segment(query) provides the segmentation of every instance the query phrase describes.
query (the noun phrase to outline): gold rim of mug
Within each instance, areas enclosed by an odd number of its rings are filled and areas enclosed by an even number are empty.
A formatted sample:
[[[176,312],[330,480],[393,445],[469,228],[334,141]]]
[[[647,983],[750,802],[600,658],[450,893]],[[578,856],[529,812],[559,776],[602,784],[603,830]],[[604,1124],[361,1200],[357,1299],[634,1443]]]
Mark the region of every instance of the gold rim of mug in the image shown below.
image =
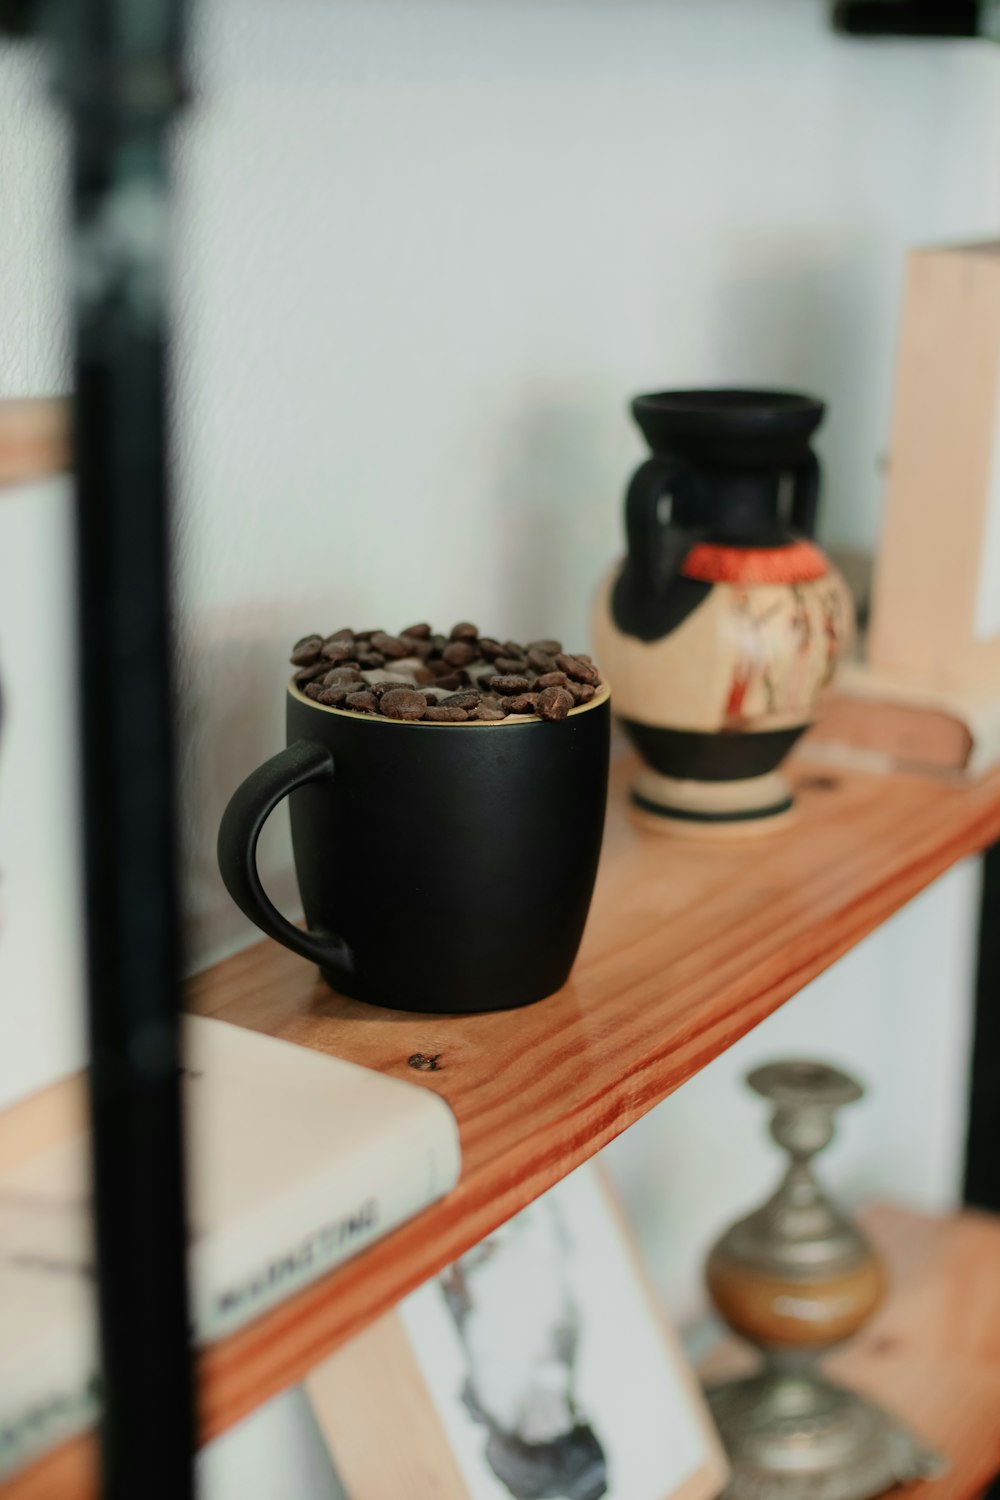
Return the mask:
[[[518,715],[495,721],[481,721],[471,720],[455,723],[439,723],[420,721],[392,719],[381,714],[365,713],[322,704],[307,696],[297,687],[292,678],[287,685],[289,694],[311,708],[341,717],[348,717],[358,720],[425,729],[481,729],[531,725],[548,722],[538,715]],[[567,718],[579,715],[596,708],[607,702],[611,695],[610,684],[604,679],[591,700],[570,710]]]

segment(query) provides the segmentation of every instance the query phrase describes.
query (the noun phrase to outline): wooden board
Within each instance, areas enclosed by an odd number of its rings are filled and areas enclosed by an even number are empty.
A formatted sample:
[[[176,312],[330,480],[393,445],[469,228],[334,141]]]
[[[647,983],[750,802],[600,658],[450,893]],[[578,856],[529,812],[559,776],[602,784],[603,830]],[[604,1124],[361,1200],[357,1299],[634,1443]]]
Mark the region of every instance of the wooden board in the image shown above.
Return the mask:
[[[997,527],[994,472],[1000,446],[997,400],[1000,389],[1000,241],[914,249],[908,254],[883,519],[871,600],[869,658],[877,669],[907,672],[937,685],[994,684],[1000,667],[1000,633],[992,606],[996,606]],[[983,617],[977,619],[980,589],[985,588]]]
[[[941,1478],[906,1487],[906,1500],[974,1500],[1000,1471],[1000,1219],[970,1211],[940,1219],[881,1205],[864,1216],[867,1227],[888,1262],[891,1280],[888,1300],[859,1337],[825,1363],[831,1376],[865,1393],[896,1414],[949,1459],[951,1467]],[[712,1380],[753,1367],[746,1347],[728,1341],[704,1363],[702,1373]]]
[[[791,768],[800,807],[796,821],[771,837],[729,844],[681,840],[635,828],[624,809],[629,761],[614,768],[605,851],[583,950],[570,982],[558,995],[524,1011],[447,1019],[378,1010],[333,995],[310,965],[269,941],[253,946],[192,981],[189,1001],[196,1010],[361,1062],[438,1089],[455,1108],[462,1134],[464,1174],[455,1192],[355,1260],[203,1353],[200,1419],[207,1440],[316,1367],[335,1348],[625,1129],[806,984],[954,862],[1000,838],[1000,770],[967,788],[916,775],[829,771],[803,761]],[[438,1058],[437,1072],[415,1072],[407,1063],[414,1053]]]

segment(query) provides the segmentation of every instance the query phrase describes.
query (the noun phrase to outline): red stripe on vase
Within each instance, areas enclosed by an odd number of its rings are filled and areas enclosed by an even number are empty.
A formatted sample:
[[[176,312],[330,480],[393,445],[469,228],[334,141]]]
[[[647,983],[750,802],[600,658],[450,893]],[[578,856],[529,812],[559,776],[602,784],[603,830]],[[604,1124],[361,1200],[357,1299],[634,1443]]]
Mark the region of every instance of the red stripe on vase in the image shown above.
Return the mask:
[[[690,550],[680,568],[681,574],[688,578],[711,583],[767,584],[789,584],[816,580],[829,573],[829,564],[823,553],[809,541],[800,540],[785,546],[765,548],[735,547],[706,542],[698,543]]]

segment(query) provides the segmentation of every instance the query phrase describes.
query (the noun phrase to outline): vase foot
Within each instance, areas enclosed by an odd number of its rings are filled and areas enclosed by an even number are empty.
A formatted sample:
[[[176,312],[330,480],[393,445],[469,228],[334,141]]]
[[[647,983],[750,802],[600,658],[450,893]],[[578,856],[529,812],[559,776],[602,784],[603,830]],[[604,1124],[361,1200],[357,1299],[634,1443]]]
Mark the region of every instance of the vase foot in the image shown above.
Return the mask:
[[[769,832],[786,824],[793,815],[793,798],[786,779],[777,771],[737,781],[697,781],[668,777],[645,767],[638,774],[631,792],[633,816],[645,826],[687,837],[731,837]]]
[[[859,1395],[816,1376],[786,1376],[766,1373],[710,1387],[706,1394],[730,1461],[733,1474],[721,1500],[870,1500],[897,1485],[941,1474],[947,1467],[947,1460],[923,1443],[891,1415]]]

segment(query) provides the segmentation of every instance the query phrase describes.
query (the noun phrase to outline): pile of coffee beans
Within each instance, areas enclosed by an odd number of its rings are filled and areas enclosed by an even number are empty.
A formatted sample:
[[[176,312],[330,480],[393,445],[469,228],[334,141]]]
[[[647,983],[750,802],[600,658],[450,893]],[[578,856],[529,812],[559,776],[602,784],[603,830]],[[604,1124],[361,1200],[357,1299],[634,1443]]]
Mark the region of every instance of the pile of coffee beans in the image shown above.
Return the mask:
[[[482,636],[475,625],[460,621],[447,636],[435,633],[427,623],[413,625],[393,636],[381,630],[356,631],[345,628],[326,636],[316,633],[303,638],[293,647],[291,662],[297,669],[294,682],[310,699],[327,706],[405,721],[434,723],[491,722],[536,715],[551,721],[563,720],[572,709],[593,699],[602,680],[589,655],[564,653],[561,641],[547,639],[522,644]]]

